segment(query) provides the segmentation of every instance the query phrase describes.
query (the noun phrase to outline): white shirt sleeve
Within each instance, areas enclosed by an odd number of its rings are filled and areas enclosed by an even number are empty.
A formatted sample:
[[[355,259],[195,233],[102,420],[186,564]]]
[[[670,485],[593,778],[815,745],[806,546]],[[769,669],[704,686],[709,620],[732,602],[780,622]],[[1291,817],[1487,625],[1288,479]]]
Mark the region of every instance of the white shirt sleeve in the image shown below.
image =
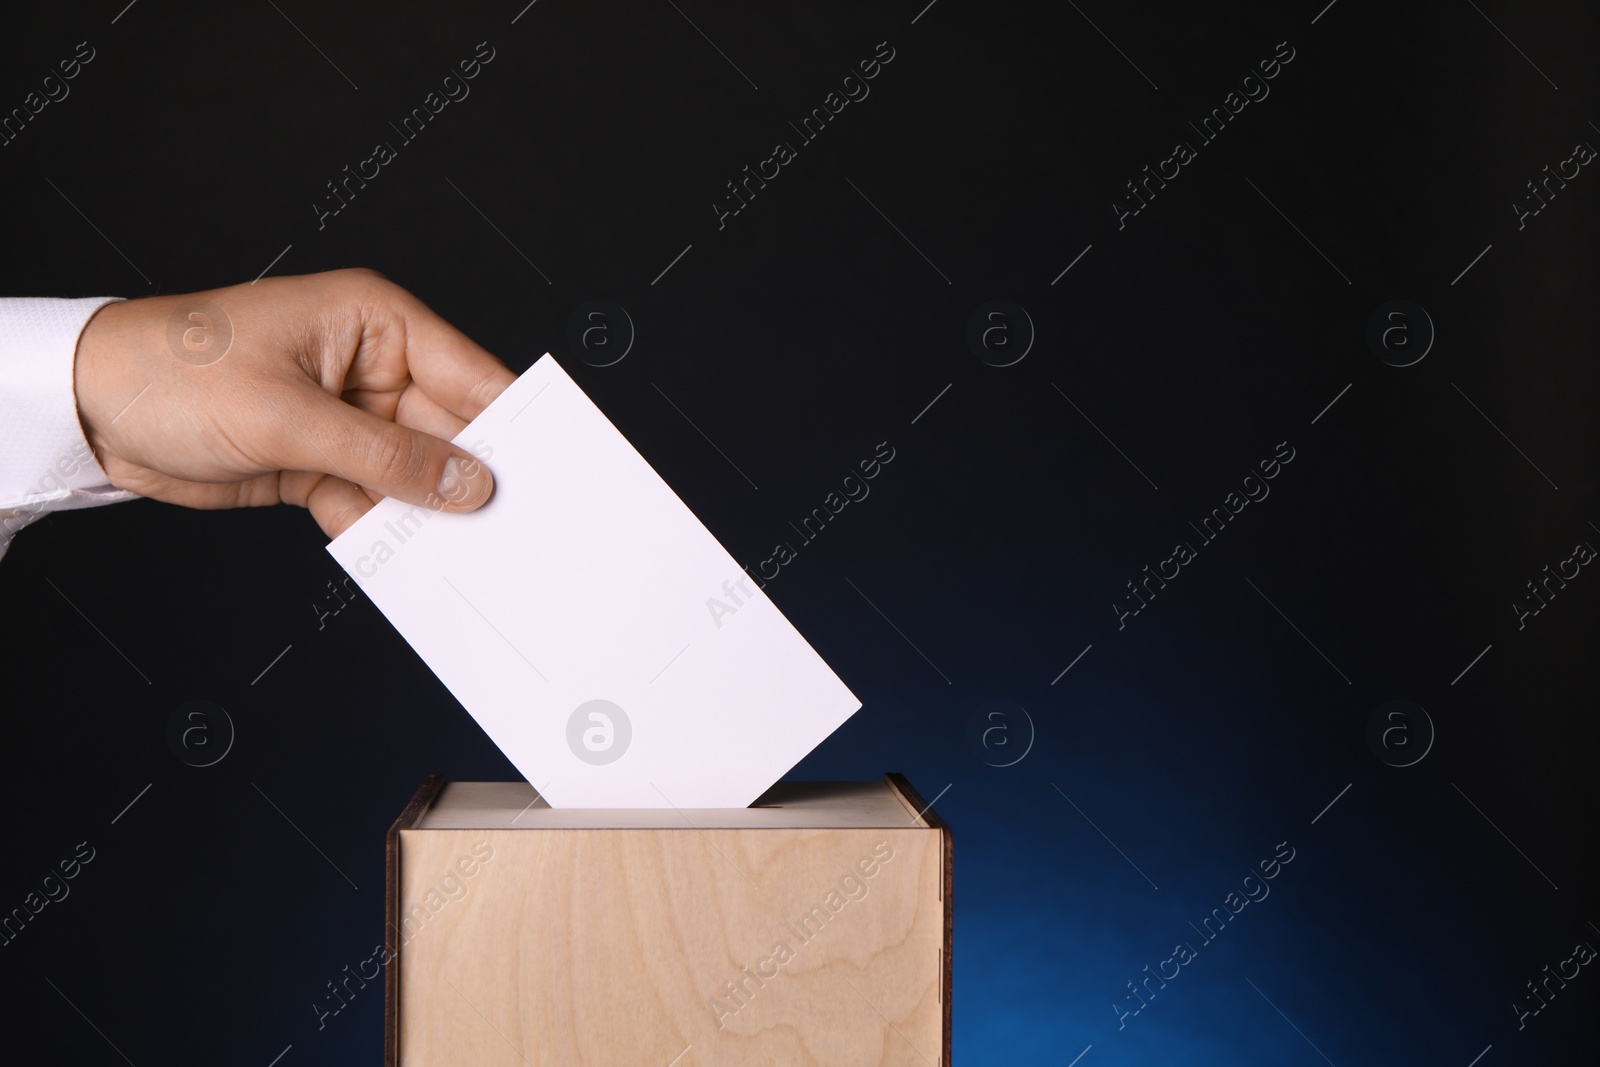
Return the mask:
[[[0,557],[17,531],[47,512],[91,506],[135,498],[135,493],[114,488],[95,458],[79,422],[74,385],[74,362],[80,334],[92,316],[102,307],[120,298],[101,297],[80,299],[38,298],[0,298]]]

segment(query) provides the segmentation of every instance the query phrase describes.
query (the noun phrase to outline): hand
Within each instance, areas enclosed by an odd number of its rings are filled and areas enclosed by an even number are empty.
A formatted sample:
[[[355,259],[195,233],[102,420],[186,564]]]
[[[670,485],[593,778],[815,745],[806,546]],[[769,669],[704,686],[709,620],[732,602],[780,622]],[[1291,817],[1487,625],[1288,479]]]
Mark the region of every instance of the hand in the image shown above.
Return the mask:
[[[92,449],[114,485],[156,499],[201,509],[288,503],[307,507],[328,536],[336,536],[386,495],[447,511],[471,511],[489,499],[494,484],[488,470],[468,452],[449,442],[515,379],[511,371],[400,287],[368,270],[343,270],[313,275],[273,278],[194,294],[152,297],[106,305],[91,320],[80,337],[74,373],[80,420]]]

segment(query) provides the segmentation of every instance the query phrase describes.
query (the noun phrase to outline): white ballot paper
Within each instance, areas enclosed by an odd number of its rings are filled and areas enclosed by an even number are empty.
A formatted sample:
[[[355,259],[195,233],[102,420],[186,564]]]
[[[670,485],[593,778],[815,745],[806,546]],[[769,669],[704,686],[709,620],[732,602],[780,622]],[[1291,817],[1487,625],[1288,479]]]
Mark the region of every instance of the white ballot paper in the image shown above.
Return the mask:
[[[860,703],[710,532],[547,353],[516,381],[454,440],[486,461],[496,478],[493,498],[476,512],[454,515],[385,498],[327,548],[532,785],[554,808],[746,807],[858,709]]]

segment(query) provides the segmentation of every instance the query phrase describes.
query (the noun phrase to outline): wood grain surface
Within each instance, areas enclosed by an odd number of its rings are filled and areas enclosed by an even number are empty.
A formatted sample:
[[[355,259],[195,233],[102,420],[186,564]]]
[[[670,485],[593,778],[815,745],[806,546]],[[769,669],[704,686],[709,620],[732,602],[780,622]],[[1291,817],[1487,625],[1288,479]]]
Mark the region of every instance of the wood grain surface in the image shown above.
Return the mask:
[[[397,1062],[408,1067],[444,1065],[809,1065],[946,1064],[948,991],[947,828],[911,816],[896,827],[601,829],[442,828],[400,830]]]

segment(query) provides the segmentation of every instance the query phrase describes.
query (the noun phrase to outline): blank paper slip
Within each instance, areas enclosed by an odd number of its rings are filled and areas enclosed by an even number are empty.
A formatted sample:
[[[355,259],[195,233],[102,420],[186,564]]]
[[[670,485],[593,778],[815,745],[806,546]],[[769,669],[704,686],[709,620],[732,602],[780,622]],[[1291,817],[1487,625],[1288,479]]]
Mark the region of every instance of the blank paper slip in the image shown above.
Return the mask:
[[[705,527],[553,359],[546,353],[454,440],[486,460],[496,479],[493,498],[473,514],[450,514],[386,498],[327,548],[532,785],[556,808],[746,807],[858,709],[861,704]]]

